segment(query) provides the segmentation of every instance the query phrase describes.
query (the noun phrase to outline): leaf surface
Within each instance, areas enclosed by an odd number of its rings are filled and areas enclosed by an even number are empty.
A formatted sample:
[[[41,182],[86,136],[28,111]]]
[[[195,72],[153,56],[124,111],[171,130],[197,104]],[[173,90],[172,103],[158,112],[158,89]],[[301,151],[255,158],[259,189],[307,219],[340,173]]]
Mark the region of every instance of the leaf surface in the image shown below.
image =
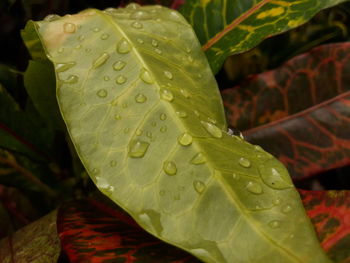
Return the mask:
[[[311,219],[315,227],[323,247],[327,252],[331,259],[338,263],[350,262],[350,205],[350,191],[345,190],[341,191],[311,191],[299,190],[305,207],[309,216]]]
[[[350,89],[348,84],[350,76],[350,62],[349,57],[350,43],[341,43],[325,45],[314,49],[310,52],[296,57],[290,60],[278,69],[250,77],[240,85],[222,92],[224,102],[228,119],[231,125],[245,132],[248,141],[258,144],[278,158],[287,166],[293,177],[297,178],[306,177],[327,170],[347,165],[350,163],[349,119],[350,113],[349,103]]]
[[[71,202],[64,205],[60,208],[57,222],[59,235],[61,240],[62,247],[72,263],[105,262],[127,262],[132,263],[143,262],[162,263],[160,262],[179,263],[193,263],[200,262],[190,255],[155,238],[146,232],[141,228],[127,215],[120,208],[107,206],[103,203],[90,200],[85,200],[78,202]]]
[[[60,108],[77,151],[92,179],[100,190],[123,208],[146,230],[161,239],[186,250],[206,262],[329,262],[321,249],[295,189],[284,166],[263,150],[226,133],[226,126],[221,99],[214,78],[191,28],[177,12],[161,7],[139,7],[132,5],[124,9],[109,9],[103,12],[96,10],[87,10],[75,15],[53,20],[27,24],[26,30],[33,32],[36,30],[45,48],[48,57],[55,65],[57,81],[57,94]]]
[[[254,47],[261,41],[267,37],[281,33],[305,23],[321,10],[335,5],[345,1],[343,0],[337,0],[333,1],[323,0],[257,0],[234,1],[220,0],[211,1],[205,0],[188,0],[181,7],[181,12],[193,27],[202,45],[212,69],[214,73],[217,73],[228,56],[246,51]]]

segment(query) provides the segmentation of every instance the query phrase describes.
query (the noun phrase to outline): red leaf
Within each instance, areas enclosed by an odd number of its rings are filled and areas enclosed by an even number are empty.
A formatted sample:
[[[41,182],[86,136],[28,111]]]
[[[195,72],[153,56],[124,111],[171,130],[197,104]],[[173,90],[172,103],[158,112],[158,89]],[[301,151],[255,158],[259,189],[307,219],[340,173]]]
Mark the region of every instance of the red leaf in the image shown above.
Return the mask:
[[[122,263],[150,262],[155,263],[159,262],[180,263],[200,262],[190,255],[179,249],[171,246],[155,238],[146,232],[141,228],[127,215],[121,209],[111,208],[102,203],[94,201],[81,201],[67,204],[59,210],[57,225],[62,247],[72,263],[96,263],[109,262]]]
[[[350,85],[348,85],[350,78],[350,43],[327,45],[313,49],[311,52],[295,57],[278,69],[254,76],[244,82],[241,86],[223,91],[223,97],[230,124],[244,131],[248,141],[258,144],[277,157],[287,166],[293,177],[309,176],[320,172],[350,164]]]
[[[350,262],[350,191],[311,191],[299,190],[308,215],[311,218],[323,247],[329,256],[336,262]]]

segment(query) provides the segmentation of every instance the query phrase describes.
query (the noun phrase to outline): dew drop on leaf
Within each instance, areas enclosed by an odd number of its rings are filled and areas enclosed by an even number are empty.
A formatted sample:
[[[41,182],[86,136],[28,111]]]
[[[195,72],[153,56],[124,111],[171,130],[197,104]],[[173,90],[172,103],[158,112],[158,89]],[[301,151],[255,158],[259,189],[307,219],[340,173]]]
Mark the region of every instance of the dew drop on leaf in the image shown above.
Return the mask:
[[[106,179],[102,177],[97,176],[96,179],[96,184],[98,188],[106,189],[110,186]]]
[[[206,162],[204,154],[202,152],[198,152],[200,153],[195,154],[192,158],[190,162],[192,164],[193,164],[197,165],[202,164]]]
[[[70,84],[74,84],[78,82],[79,78],[79,77],[75,75],[71,75],[63,82]]]
[[[85,38],[85,36],[83,35],[79,35],[78,39],[79,41],[83,41]]]
[[[116,80],[116,83],[119,84],[124,84],[126,82],[127,78],[123,75],[119,75]]]
[[[281,223],[280,225],[280,221],[276,220],[272,220],[274,221],[270,221],[268,224],[271,228],[275,229],[280,227]]]
[[[160,128],[160,132],[165,133],[167,130],[167,126],[163,126]]]
[[[155,52],[158,54],[162,54],[162,50],[161,50],[157,48],[156,47]]]
[[[173,74],[169,71],[164,71],[164,73],[165,77],[169,79],[173,79]]]
[[[175,163],[171,161],[165,161],[163,164],[163,168],[164,172],[168,175],[176,175],[177,171],[177,168]]]
[[[238,162],[242,167],[249,168],[251,166],[251,162],[247,159],[243,157],[241,157],[238,161]]]
[[[80,49],[82,48],[82,45],[79,44],[73,48],[77,49],[75,50]]]
[[[265,161],[260,165],[259,166],[259,172],[262,179],[265,184],[270,187],[274,189],[280,190],[289,188],[293,187],[293,184],[289,176],[287,169],[277,160],[273,158],[272,158]]]
[[[215,125],[208,122],[202,121],[201,122],[202,125],[209,134],[216,138],[221,138],[222,136],[222,131]]]
[[[109,34],[102,34],[101,37],[102,40],[105,40],[109,38]]]
[[[194,189],[195,189],[197,193],[202,194],[205,189],[206,188],[204,183],[201,181],[197,181],[197,180],[193,182]]]
[[[188,133],[186,132],[182,134],[177,138],[177,139],[180,144],[184,146],[187,146],[191,144],[193,140],[192,136]]]
[[[159,195],[162,196],[166,195],[165,194],[165,192],[166,191],[163,190],[159,191]]]
[[[146,20],[151,18],[151,14],[150,16],[149,12],[145,11],[138,10],[140,11],[136,11],[132,13],[131,12],[130,18],[133,19]]]
[[[165,100],[170,102],[173,101],[174,97],[172,92],[168,90],[164,89],[165,90],[161,90],[161,99]]]
[[[234,173],[233,172],[232,177],[233,179],[238,180],[240,179],[240,176],[238,174]]]
[[[132,141],[129,145],[129,149],[128,153],[129,157],[136,158],[142,158],[148,150],[149,144],[148,142],[142,141],[136,140],[138,141]]]
[[[65,33],[74,33],[76,30],[76,25],[72,23],[66,23],[63,25],[63,29]]]
[[[153,38],[151,42],[152,46],[157,47],[158,45],[158,41],[157,41],[154,39]]]
[[[94,60],[93,64],[93,68],[97,68],[103,65],[109,58],[109,54],[105,52],[101,54],[98,58]]]
[[[116,71],[120,71],[121,70],[125,67],[126,63],[127,62],[122,61],[118,60],[120,61],[116,61],[113,65],[113,69]]]
[[[110,165],[111,167],[115,167],[117,164],[118,163],[114,160],[112,160],[111,162],[110,160]]]
[[[97,92],[97,96],[101,98],[103,98],[107,97],[108,93],[105,89],[101,89]]]
[[[159,118],[161,118],[159,119],[163,121],[166,120],[167,116],[165,113],[161,113]]]
[[[122,108],[127,108],[128,106],[128,104],[126,103],[122,103]]]
[[[109,81],[110,79],[110,77],[106,75],[107,76],[105,76],[102,78],[106,81]]]
[[[57,20],[61,18],[59,15],[55,14],[51,14],[47,15],[44,19],[44,21],[52,22],[53,21]]]
[[[143,131],[139,129],[135,131],[137,132],[135,133],[137,136],[141,136],[143,132]]]
[[[143,103],[147,101],[147,98],[144,94],[140,93],[135,96],[135,101],[138,103]]]
[[[143,44],[144,42],[142,39],[138,38],[137,41],[138,43]]]
[[[146,135],[148,138],[152,138],[152,132],[148,131],[147,133],[146,131]]]
[[[69,62],[65,63],[60,63],[56,64],[55,68],[57,72],[62,72],[66,71],[76,65],[76,63],[74,62]]]
[[[150,84],[154,83],[154,79],[152,75],[151,75],[147,69],[143,68],[142,70],[141,68],[140,76],[141,80],[148,84]]]
[[[180,89],[181,94],[186,98],[190,98],[190,94],[187,90],[183,89]]]
[[[97,168],[93,168],[92,170],[92,174],[96,175],[100,173],[100,170]]]
[[[128,41],[124,38],[123,38],[118,42],[117,47],[117,52],[121,54],[125,54],[130,52],[131,50],[131,46]]]
[[[254,194],[262,194],[263,192],[262,186],[258,183],[257,182],[249,181],[246,186],[246,189],[250,192]]]
[[[291,212],[292,208],[291,206],[287,204],[288,205],[283,206],[282,211],[283,213],[287,213]]]
[[[121,115],[115,115],[114,119],[115,118],[117,120],[121,120],[122,119]]]
[[[140,29],[143,28],[143,24],[137,21],[136,21],[132,23],[131,26],[136,29]]]
[[[183,111],[177,111],[176,113],[179,117],[184,118],[188,117],[187,116],[187,113]]]

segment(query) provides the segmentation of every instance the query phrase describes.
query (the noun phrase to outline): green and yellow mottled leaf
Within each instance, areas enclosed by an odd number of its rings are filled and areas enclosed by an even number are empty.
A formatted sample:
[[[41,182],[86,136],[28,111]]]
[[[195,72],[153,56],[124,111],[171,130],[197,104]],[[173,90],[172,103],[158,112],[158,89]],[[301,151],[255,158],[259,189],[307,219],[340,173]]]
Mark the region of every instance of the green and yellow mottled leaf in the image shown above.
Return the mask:
[[[246,51],[254,47],[261,41],[267,37],[281,33],[305,23],[321,10],[338,4],[347,0],[244,0],[236,0],[232,1],[226,0],[186,0],[185,4],[181,6],[181,12],[193,27],[202,45],[214,73],[219,71],[223,63],[228,56]]]
[[[162,240],[184,249],[206,262],[279,262],[290,263],[300,262],[316,263],[329,262],[319,245],[312,226],[305,213],[299,196],[282,164],[263,150],[227,133],[222,104],[218,88],[198,41],[189,25],[177,12],[166,8],[150,6],[143,7],[133,4],[124,9],[86,10],[78,14],[57,19],[51,17],[45,21],[28,23],[26,31],[36,30],[37,38],[42,40],[47,56],[55,65],[57,81],[57,95],[61,111],[78,154],[94,182],[101,191],[122,207],[145,229]]]

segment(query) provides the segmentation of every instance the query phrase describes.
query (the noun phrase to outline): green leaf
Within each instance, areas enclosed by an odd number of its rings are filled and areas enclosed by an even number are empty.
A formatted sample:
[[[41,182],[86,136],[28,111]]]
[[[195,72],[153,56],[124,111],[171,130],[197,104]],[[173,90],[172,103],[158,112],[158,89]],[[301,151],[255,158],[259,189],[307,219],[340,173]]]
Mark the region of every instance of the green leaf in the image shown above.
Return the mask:
[[[213,1],[205,0],[188,0],[181,7],[181,12],[193,27],[202,45],[214,73],[218,72],[226,58],[231,55],[241,53],[254,47],[260,42],[267,37],[281,33],[305,23],[321,10],[338,4],[347,0],[301,0],[297,1],[293,0],[245,0],[237,1],[217,0]]]
[[[78,14],[48,21],[29,22],[25,30],[33,33],[37,31],[37,38],[42,40],[47,56],[55,65],[57,81],[57,95],[61,111],[77,151],[91,177],[101,191],[131,214],[136,221],[149,232],[163,240],[186,250],[206,262],[329,262],[319,245],[312,226],[305,213],[299,196],[282,164],[263,150],[227,133],[222,104],[217,85],[192,29],[177,12],[161,7],[129,5],[126,9],[86,10]]]

